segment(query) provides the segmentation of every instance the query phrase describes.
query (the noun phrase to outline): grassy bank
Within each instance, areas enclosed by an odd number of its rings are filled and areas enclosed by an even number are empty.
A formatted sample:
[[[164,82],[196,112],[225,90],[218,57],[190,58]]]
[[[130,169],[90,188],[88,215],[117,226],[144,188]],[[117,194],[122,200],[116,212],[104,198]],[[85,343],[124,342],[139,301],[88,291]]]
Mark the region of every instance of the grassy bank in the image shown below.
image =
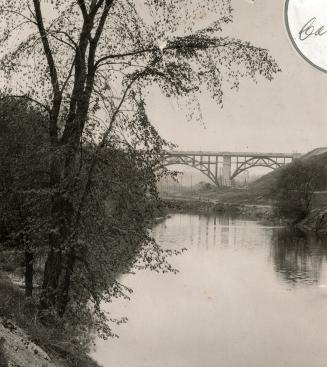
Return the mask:
[[[164,199],[178,199],[204,201],[212,201],[221,203],[225,204],[248,205],[272,205],[272,200],[270,196],[266,193],[255,190],[249,189],[227,188],[217,188],[212,185],[211,187],[205,190],[189,191],[185,191],[178,193],[167,193],[163,192],[160,196]]]
[[[196,198],[176,197],[165,197],[163,200],[164,207],[167,213],[185,213],[208,214],[215,214],[235,216],[242,216],[255,219],[272,219],[274,215],[272,207],[268,205],[259,205],[236,203],[224,203],[211,199]]]
[[[279,220],[279,216],[274,213],[274,202],[272,194],[272,187],[275,183],[274,177],[276,173],[272,172],[250,185],[250,188],[217,188],[212,185],[205,190],[197,190],[192,192],[166,193],[161,193],[161,197],[164,203],[167,212],[190,212],[203,214],[208,213],[212,213],[232,215],[239,215],[257,219],[265,218],[271,220]],[[327,233],[327,224],[324,223],[325,218],[324,213],[327,213],[327,191],[321,192],[317,191],[313,194],[312,203],[312,213],[304,222],[308,229],[315,230],[320,227],[319,231]],[[288,222],[287,217],[282,220]]]
[[[86,330],[79,329],[77,326],[71,325],[64,321],[51,316],[46,325],[41,322],[38,316],[38,310],[33,299],[25,299],[23,290],[18,285],[13,283],[9,276],[5,272],[0,272],[0,323],[13,329],[20,328],[26,335],[25,347],[29,343],[33,343],[39,347],[49,356],[52,364],[44,364],[45,366],[76,367],[99,367],[99,365],[87,356],[89,339],[88,341],[86,337]],[[0,341],[3,340],[2,345],[0,342],[0,356],[1,367],[7,367],[11,357],[5,357],[6,350],[6,336],[1,335],[1,328],[0,331]],[[27,358],[23,355],[24,351],[19,348],[20,339],[17,339],[17,358]],[[21,357],[18,353],[22,353]]]

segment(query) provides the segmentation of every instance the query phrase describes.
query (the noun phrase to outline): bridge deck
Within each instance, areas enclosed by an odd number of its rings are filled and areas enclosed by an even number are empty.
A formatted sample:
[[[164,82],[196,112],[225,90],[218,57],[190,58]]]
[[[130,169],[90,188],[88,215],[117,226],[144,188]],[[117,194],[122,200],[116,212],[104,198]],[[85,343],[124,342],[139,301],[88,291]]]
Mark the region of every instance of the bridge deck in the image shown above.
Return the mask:
[[[294,158],[302,156],[300,155],[302,154],[296,153],[273,153],[251,152],[240,152],[218,151],[220,152],[212,151],[166,151],[167,155],[176,156],[220,156],[243,157],[263,157],[286,158]]]

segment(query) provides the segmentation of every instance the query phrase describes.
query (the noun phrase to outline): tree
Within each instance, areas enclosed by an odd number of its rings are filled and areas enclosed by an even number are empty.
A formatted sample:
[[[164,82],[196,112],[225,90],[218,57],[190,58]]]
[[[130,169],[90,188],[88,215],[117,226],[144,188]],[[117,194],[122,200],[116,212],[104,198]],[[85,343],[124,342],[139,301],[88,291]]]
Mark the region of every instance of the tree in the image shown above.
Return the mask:
[[[325,166],[317,161],[309,160],[296,160],[280,170],[276,184],[272,191],[275,198],[275,207],[280,215],[290,218],[293,222],[297,222],[305,218],[310,213],[312,206],[312,201],[315,191],[326,187],[327,183],[327,170]]]
[[[0,100],[0,234],[0,244],[9,251],[15,251],[22,254],[25,258],[25,273],[26,295],[31,297],[33,288],[33,257],[39,254],[45,239],[49,204],[47,192],[43,190],[49,186],[48,155],[49,142],[47,138],[47,122],[44,114],[36,109],[27,100],[19,101],[7,98],[6,102]]]
[[[230,0],[183,1],[165,0],[80,0],[41,2],[37,0],[27,0],[23,2],[0,0],[0,11],[3,27],[1,68],[4,78],[10,82],[2,88],[2,95],[32,101],[46,112],[49,118],[50,162],[49,174],[50,212],[49,248],[45,268],[43,284],[43,308],[54,306],[61,315],[66,308],[71,281],[80,260],[76,254],[81,246],[78,238],[85,206],[90,195],[102,150],[111,145],[134,153],[137,165],[154,167],[154,162],[159,162],[160,151],[165,145],[147,118],[145,96],[148,86],[156,83],[167,97],[182,97],[193,104],[192,113],[197,112],[196,95],[204,89],[208,90],[218,105],[222,103],[224,82],[237,89],[242,76],[255,80],[260,75],[271,81],[279,68],[266,50],[242,41],[218,35],[224,25],[232,21],[232,12]],[[196,21],[203,12],[216,15],[211,23],[196,30]],[[93,143],[93,158],[85,161],[81,157],[81,146]]]

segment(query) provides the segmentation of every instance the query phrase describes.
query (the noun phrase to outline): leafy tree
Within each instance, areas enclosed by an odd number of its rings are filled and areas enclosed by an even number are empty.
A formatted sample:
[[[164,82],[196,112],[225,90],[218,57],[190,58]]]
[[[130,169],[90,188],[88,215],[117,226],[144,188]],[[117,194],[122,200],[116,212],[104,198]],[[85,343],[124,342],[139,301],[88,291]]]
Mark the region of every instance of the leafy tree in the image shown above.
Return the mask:
[[[165,272],[174,270],[165,259],[170,255],[170,251],[160,249],[153,241],[148,232],[148,228],[154,215],[157,205],[156,181],[153,168],[149,165],[144,165],[144,160],[133,152],[120,151],[112,147],[108,147],[102,152],[100,162],[97,166],[91,190],[81,214],[81,223],[77,237],[78,247],[74,248],[76,261],[74,274],[70,280],[70,292],[64,295],[70,299],[70,305],[66,316],[70,319],[73,313],[78,309],[81,316],[86,319],[95,311],[94,319],[97,328],[101,335],[112,335],[110,328],[102,322],[105,318],[100,307],[102,301],[110,301],[111,297],[120,297],[129,298],[130,289],[125,287],[117,279],[118,275],[127,272],[132,268],[148,268],[152,270]],[[58,314],[65,314],[68,299],[58,302]]]
[[[21,2],[14,0],[0,0],[1,26],[3,26],[1,68],[4,80],[3,95],[32,101],[48,114],[50,150],[49,178],[50,212],[49,248],[44,272],[42,306],[46,309],[53,305],[61,316],[65,313],[73,278],[80,270],[86,255],[92,249],[102,249],[97,240],[81,242],[82,223],[87,220],[92,223],[92,212],[85,209],[91,199],[96,200],[92,195],[103,151],[106,147],[126,151],[140,172],[158,167],[160,151],[166,146],[147,118],[145,97],[150,85],[158,85],[167,97],[183,97],[192,116],[200,117],[197,107],[197,94],[206,89],[218,104],[222,103],[223,85],[228,84],[233,88],[238,88],[241,77],[248,77],[256,81],[260,75],[269,80],[280,70],[266,50],[243,41],[219,35],[224,25],[232,21],[232,10],[230,0],[183,1],[167,0],[79,0],[42,2],[38,0],[28,0]],[[214,14],[213,21],[197,29],[197,20],[205,14]],[[145,236],[144,230],[134,227],[136,242],[152,243]],[[83,146],[87,146],[92,155],[90,159],[83,159]],[[153,184],[156,179],[154,175],[148,183],[147,192],[154,192]],[[122,206],[122,218],[130,208]],[[121,224],[117,222],[117,228],[121,231]],[[97,275],[96,269],[91,272]]]
[[[290,218],[292,221],[297,222],[303,219],[310,213],[312,206],[312,201],[315,191],[326,187],[327,183],[327,171],[326,167],[318,162],[310,160],[296,160],[280,170],[273,192],[275,199],[275,205],[277,210],[280,215]]]
[[[32,295],[33,283],[33,257],[46,247],[40,245],[45,243],[49,202],[47,193],[43,190],[49,186],[48,154],[49,144],[47,137],[47,121],[43,113],[34,108],[27,100],[19,101],[7,98],[6,102],[0,100],[0,242],[5,249],[14,250],[19,253],[23,253],[25,258],[25,272],[26,296]]]

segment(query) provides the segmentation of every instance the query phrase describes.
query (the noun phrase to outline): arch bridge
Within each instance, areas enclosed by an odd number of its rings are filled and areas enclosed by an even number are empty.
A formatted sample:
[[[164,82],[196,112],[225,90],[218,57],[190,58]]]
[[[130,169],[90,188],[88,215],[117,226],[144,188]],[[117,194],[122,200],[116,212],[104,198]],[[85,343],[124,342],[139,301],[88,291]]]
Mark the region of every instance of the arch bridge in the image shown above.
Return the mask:
[[[200,171],[210,179],[216,186],[231,186],[233,179],[242,172],[254,167],[266,167],[274,170],[291,162],[296,158],[299,158],[301,155],[297,153],[275,153],[245,152],[225,152],[203,151],[168,151],[163,154],[164,166],[181,164],[192,167]]]

